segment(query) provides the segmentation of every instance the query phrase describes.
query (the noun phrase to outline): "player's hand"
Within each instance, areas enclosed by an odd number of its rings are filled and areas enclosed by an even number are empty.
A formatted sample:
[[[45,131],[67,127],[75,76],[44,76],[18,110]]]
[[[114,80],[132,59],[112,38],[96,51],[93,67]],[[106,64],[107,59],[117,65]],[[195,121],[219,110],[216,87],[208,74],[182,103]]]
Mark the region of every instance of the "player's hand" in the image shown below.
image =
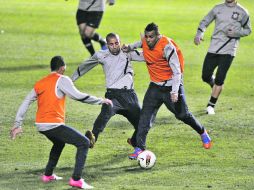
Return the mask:
[[[203,38],[202,38],[198,36],[197,35],[194,39],[194,43],[195,45],[199,45],[201,42],[202,40],[203,42]]]
[[[15,139],[17,135],[21,134],[23,131],[21,127],[13,127],[10,132],[10,137],[13,141]]]
[[[102,100],[102,104],[112,105],[110,106],[113,107],[113,102],[109,99],[104,99]]]
[[[178,93],[170,93],[170,98],[173,103],[177,102],[178,100]]]
[[[124,53],[127,53],[131,51],[130,47],[127,45],[123,44],[121,48]]]
[[[111,6],[115,4],[115,0],[107,0],[107,3]]]
[[[235,33],[231,28],[227,30],[227,36],[230,37],[234,37]]]

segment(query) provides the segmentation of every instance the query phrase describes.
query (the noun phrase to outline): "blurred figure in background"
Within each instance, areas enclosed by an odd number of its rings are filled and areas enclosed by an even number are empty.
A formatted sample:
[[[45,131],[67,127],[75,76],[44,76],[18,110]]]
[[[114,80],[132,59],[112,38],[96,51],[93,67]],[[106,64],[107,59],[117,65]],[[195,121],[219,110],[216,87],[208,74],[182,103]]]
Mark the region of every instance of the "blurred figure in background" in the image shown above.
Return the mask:
[[[92,40],[96,41],[96,42],[100,43],[101,49],[103,50],[107,49],[106,42],[95,30],[100,27],[99,26],[105,10],[105,0],[79,0],[78,10],[77,11],[76,15],[76,19],[82,41],[84,45],[89,52],[91,56],[95,53],[94,46],[93,48]],[[109,0],[106,2],[108,2],[110,6],[115,4],[115,0]]]
[[[247,10],[243,7],[235,0],[225,0],[225,2],[221,4],[216,5],[201,21],[198,28],[194,41],[195,45],[199,45],[203,39],[204,33],[207,27],[215,20],[215,26],[210,45],[208,52],[203,63],[202,76],[203,81],[207,83],[211,86],[212,90],[210,99],[207,105],[206,113],[211,115],[215,113],[214,109],[217,101],[221,92],[223,88],[224,81],[226,77],[229,68],[236,54],[236,50],[238,46],[240,38],[246,36],[250,35],[251,31],[251,27],[250,18]],[[213,75],[216,68],[217,69],[215,76]]]

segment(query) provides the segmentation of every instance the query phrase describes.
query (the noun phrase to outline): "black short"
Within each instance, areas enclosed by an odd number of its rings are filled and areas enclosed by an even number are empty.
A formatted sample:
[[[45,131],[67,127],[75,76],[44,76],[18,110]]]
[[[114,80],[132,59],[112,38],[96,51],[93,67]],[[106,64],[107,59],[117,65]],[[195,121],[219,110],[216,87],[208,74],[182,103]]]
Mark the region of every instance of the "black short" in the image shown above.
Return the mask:
[[[89,26],[93,28],[98,28],[100,24],[103,14],[103,12],[101,11],[85,11],[78,9],[76,15],[77,26],[78,25],[82,24],[80,23],[85,23]]]
[[[227,54],[221,54],[207,53],[207,54],[204,61],[202,72],[202,76],[203,80],[205,79],[210,80],[216,67],[218,67],[217,70],[215,77],[215,84],[219,86],[223,85],[229,68],[234,58],[234,56]]]

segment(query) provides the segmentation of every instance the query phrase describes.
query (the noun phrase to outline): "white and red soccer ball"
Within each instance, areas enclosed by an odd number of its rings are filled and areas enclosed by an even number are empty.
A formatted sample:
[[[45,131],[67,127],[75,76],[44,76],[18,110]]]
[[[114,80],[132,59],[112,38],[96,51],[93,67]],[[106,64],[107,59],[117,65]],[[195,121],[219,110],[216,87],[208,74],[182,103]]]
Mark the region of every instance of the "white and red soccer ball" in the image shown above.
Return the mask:
[[[154,153],[148,150],[146,150],[142,152],[138,155],[137,160],[140,167],[144,169],[148,169],[152,168],[155,164],[156,160],[156,157]]]

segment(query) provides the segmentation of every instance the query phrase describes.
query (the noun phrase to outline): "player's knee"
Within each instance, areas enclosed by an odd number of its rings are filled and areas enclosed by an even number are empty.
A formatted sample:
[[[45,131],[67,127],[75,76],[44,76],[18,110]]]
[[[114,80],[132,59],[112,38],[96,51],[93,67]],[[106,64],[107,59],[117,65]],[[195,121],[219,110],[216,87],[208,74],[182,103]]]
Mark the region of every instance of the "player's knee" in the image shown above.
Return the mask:
[[[86,137],[85,136],[79,139],[79,140],[75,145],[76,147],[81,148],[89,148],[90,144],[90,140]]]
[[[90,144],[90,140],[86,137],[85,137],[83,142],[83,146],[86,148],[89,148]]]
[[[175,117],[180,120],[185,120],[189,115],[189,113],[187,112],[183,112],[176,114]]]
[[[80,35],[82,39],[87,39],[85,38],[91,39],[92,37],[92,35],[83,31],[80,33]]]
[[[90,39],[93,37],[93,32],[91,32],[87,31],[89,32],[85,31],[82,33],[82,36]]]
[[[80,31],[80,35],[82,39],[85,39],[86,37],[84,32],[82,31]]]
[[[218,86],[222,86],[224,84],[224,80],[223,80],[216,78],[215,80],[215,84]]]
[[[207,83],[210,83],[211,79],[211,77],[206,75],[202,75],[202,80]]]

